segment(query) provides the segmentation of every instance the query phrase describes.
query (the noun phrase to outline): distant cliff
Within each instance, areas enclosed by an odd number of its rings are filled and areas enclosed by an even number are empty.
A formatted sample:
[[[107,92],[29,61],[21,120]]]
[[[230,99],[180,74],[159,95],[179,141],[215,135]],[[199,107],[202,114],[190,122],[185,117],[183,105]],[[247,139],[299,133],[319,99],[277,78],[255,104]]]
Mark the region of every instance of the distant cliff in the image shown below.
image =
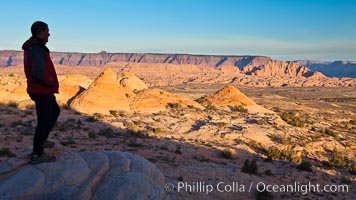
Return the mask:
[[[280,76],[284,74],[289,76],[291,75],[300,76],[300,74],[304,76],[310,76],[312,75],[309,69],[312,71],[318,71],[330,77],[351,77],[356,78],[356,62],[343,62],[339,61],[333,62],[307,61],[284,62],[273,60],[272,58],[264,56],[235,56],[201,55],[179,54],[159,54],[137,53],[109,53],[105,52],[95,53],[70,53],[52,52],[51,56],[55,64],[71,65],[76,66],[97,66],[104,65],[109,62],[127,62],[150,63],[188,64],[209,66],[215,68],[219,68],[223,66],[234,66],[243,72],[247,74],[276,76]],[[0,53],[0,67],[15,66],[23,63],[23,51],[2,50]],[[291,74],[291,72],[295,72],[297,74]],[[293,66],[293,70],[289,69]],[[303,71],[303,73],[298,72]]]
[[[318,71],[329,77],[349,77],[356,78],[356,61],[337,61],[331,62],[315,61],[304,60],[300,61],[295,61],[297,64],[302,65],[308,68],[313,71]]]

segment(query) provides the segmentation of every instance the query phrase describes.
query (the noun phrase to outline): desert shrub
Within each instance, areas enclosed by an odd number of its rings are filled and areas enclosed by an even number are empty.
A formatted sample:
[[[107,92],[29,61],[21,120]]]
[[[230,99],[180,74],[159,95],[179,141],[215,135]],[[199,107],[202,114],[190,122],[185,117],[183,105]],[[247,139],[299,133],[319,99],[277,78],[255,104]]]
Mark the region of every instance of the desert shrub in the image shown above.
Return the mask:
[[[355,163],[351,165],[349,169],[349,172],[352,174],[356,175],[356,163]]]
[[[273,171],[269,169],[265,171],[264,174],[269,176],[273,176],[275,174],[272,172]]]
[[[66,141],[62,141],[59,143],[63,146],[67,146],[76,144],[76,142],[72,139],[70,139]]]
[[[22,120],[18,120],[16,121],[15,121],[11,123],[11,127],[16,127],[17,126],[24,125],[24,122]]]
[[[88,138],[91,139],[95,139],[96,138],[96,134],[95,133],[91,131],[92,132],[88,132]]]
[[[176,109],[181,109],[182,107],[183,106],[179,103],[167,103],[167,107],[166,105],[167,108]]]
[[[56,127],[57,127],[59,131],[63,132],[67,131],[67,129],[65,125],[57,123]]]
[[[178,148],[177,146],[177,149],[175,151],[176,154],[178,154],[182,155],[182,153],[179,146]]]
[[[251,161],[248,159],[246,159],[241,170],[242,172],[246,173],[253,174],[257,175],[258,173],[258,169],[256,161],[256,159],[254,159]]]
[[[152,131],[153,133],[157,134],[162,132],[162,129],[159,127],[155,128],[153,128]]]
[[[257,120],[257,124],[260,125],[268,125],[268,122],[264,119],[259,119],[261,120]]]
[[[302,157],[298,156],[296,156],[292,158],[292,162],[299,165],[300,164],[303,162]]]
[[[313,142],[316,141],[322,137],[322,135],[320,134],[313,134],[315,135],[311,135],[311,137],[310,137]]]
[[[132,128],[131,129],[135,127],[135,124],[132,122],[128,122],[124,125],[128,128]]]
[[[14,73],[11,73],[7,76],[12,77],[16,76],[15,75]]]
[[[350,120],[349,123],[353,125],[356,125],[356,120]]]
[[[104,115],[100,113],[95,113],[94,112],[93,117],[98,120],[100,119],[103,119],[104,117]]]
[[[303,122],[297,117],[292,113],[288,112],[283,112],[280,116],[282,119],[283,120],[287,122],[289,124],[293,126],[300,127],[304,127],[304,122]]]
[[[267,157],[268,157],[274,160],[277,159],[279,159],[281,156],[281,151],[275,147],[270,147],[267,152]]]
[[[203,97],[201,98],[195,100],[195,101],[200,104],[202,104],[204,102]]]
[[[272,133],[267,136],[273,141],[276,142],[281,142],[282,139],[279,135]]]
[[[18,102],[14,101],[10,101],[8,104],[9,107],[18,108],[19,105]]]
[[[209,141],[205,143],[205,146],[212,147],[213,145],[214,144],[210,141]]]
[[[89,122],[96,122],[97,120],[95,117],[91,116],[87,118],[86,121]]]
[[[297,169],[304,171],[312,172],[313,170],[312,171],[312,166],[310,162],[306,161],[302,161],[302,163],[300,163],[297,167]]]
[[[139,120],[135,121],[131,121],[137,126],[141,126],[145,123],[143,121]]]
[[[347,167],[348,163],[347,158],[343,156],[341,152],[340,152],[335,148],[334,148],[332,157],[330,161],[329,162],[329,166],[332,167],[343,168]]]
[[[192,105],[188,105],[186,106],[190,109],[193,109],[196,108]]]
[[[235,111],[243,113],[248,113],[248,109],[246,108],[242,105],[237,105],[239,106],[235,106],[234,109]]]
[[[208,111],[209,110],[216,111],[217,110],[215,106],[213,105],[211,105],[213,104],[209,102],[205,107]]]
[[[291,148],[289,147],[286,148],[281,151],[281,157],[286,160],[291,160],[293,155],[293,152]]]
[[[330,136],[335,137],[337,137],[337,134],[333,131],[327,128],[323,130],[323,133]]]
[[[254,140],[250,140],[248,143],[248,146],[254,149],[255,148],[259,147],[258,143],[256,143],[258,142]]]
[[[128,114],[124,111],[119,111],[119,113],[118,113],[120,117],[126,117],[127,115]]]
[[[231,149],[227,148],[223,149],[225,150],[222,150],[220,154],[222,158],[228,159],[232,159],[232,153]]]
[[[108,138],[112,138],[115,137],[115,134],[113,129],[111,128],[105,128],[107,129],[103,129],[98,132],[98,135],[104,136]]]
[[[69,105],[65,103],[63,103],[62,106],[63,109],[68,110],[70,109]]]
[[[119,112],[116,110],[109,110],[110,114],[115,117],[118,117],[119,116]]]
[[[216,124],[219,129],[225,128],[224,127],[228,124],[226,122],[219,122]]]
[[[0,151],[0,157],[5,157],[5,156],[10,157],[14,157],[17,155],[15,154],[8,149],[10,148],[1,148]]]
[[[136,128],[132,129],[128,129],[128,133],[140,138],[147,138],[148,136],[147,132],[143,130],[139,130]]]

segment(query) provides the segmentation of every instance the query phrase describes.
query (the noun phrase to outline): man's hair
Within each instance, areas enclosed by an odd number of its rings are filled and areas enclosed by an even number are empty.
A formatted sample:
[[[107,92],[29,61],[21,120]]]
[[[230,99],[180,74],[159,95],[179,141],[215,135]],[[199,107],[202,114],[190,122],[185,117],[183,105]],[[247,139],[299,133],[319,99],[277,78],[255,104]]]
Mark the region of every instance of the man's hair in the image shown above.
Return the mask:
[[[47,29],[48,27],[48,25],[44,22],[41,21],[37,21],[33,23],[31,27],[31,30],[32,36],[37,36],[37,34],[41,31],[43,31]]]

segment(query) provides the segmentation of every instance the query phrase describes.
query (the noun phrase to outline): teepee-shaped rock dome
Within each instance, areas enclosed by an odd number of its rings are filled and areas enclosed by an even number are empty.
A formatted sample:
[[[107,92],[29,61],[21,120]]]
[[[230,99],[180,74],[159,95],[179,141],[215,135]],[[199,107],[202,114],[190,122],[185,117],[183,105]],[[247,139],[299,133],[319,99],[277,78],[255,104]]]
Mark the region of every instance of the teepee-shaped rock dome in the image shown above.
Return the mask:
[[[71,108],[79,112],[89,114],[100,113],[105,114],[109,114],[109,110],[130,110],[129,101],[130,91],[117,83],[117,77],[115,73],[112,69],[108,68],[90,85],[88,89],[75,98],[70,105]]]
[[[130,72],[123,72],[119,78],[118,79],[119,84],[124,87],[129,89],[132,91],[140,91],[148,88],[148,86],[140,79],[134,74]]]
[[[202,97],[202,98],[198,100],[204,104],[211,103],[212,105],[219,106],[236,106],[240,105],[247,106],[256,105],[255,102],[254,102],[236,88],[230,85],[225,86],[225,87],[214,94],[210,95],[211,96]]]

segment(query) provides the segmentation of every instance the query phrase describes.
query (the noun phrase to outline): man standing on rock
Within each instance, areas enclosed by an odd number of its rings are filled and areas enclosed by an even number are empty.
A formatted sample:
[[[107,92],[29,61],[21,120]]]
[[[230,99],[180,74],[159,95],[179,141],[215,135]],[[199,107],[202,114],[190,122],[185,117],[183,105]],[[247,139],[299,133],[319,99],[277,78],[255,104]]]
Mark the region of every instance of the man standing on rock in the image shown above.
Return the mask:
[[[49,49],[45,46],[50,36],[48,26],[45,22],[37,21],[32,24],[31,29],[32,36],[23,44],[22,48],[24,51],[24,69],[27,80],[27,92],[32,100],[35,101],[37,117],[37,125],[35,131],[33,143],[33,151],[30,163],[32,164],[36,164],[44,162],[51,162],[56,160],[56,156],[44,154],[44,147],[53,147],[55,143],[47,141],[50,132],[58,118],[60,113],[60,109],[53,94],[58,92],[59,85],[56,72],[52,61],[50,57]]]

